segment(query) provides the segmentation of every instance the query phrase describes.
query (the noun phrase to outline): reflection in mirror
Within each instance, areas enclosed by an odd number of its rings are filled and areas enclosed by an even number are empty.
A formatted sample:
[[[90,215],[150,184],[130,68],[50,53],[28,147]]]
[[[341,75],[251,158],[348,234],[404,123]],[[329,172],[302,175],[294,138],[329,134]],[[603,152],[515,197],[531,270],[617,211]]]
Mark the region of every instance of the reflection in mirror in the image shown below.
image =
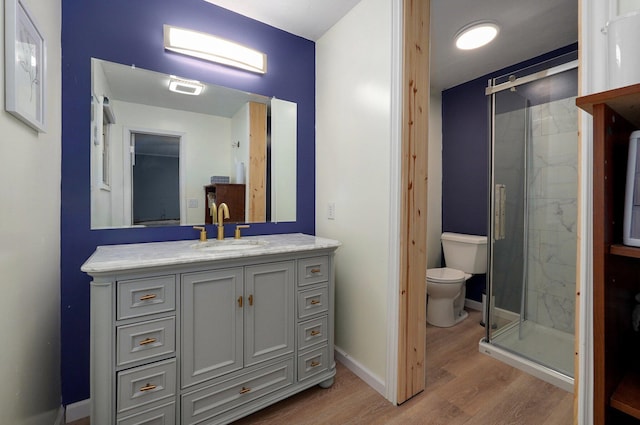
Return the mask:
[[[209,213],[210,202],[228,203],[232,222],[296,221],[296,158],[297,104],[209,84],[193,83],[182,76],[176,84],[178,92],[168,90],[172,76],[92,58],[91,171],[91,229],[142,226],[195,225],[212,222]]]

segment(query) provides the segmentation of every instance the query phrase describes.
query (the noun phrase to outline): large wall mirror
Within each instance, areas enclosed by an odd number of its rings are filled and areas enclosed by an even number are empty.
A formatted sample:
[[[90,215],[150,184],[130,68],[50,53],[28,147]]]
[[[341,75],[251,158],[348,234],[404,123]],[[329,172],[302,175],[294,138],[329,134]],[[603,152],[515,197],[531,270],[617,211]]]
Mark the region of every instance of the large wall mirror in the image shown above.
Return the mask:
[[[91,169],[91,229],[183,225],[198,225],[211,222],[210,204],[225,202],[230,208],[231,222],[275,222],[296,221],[296,163],[297,105],[292,102],[262,96],[224,87],[190,81],[183,76],[173,76],[92,58]]]

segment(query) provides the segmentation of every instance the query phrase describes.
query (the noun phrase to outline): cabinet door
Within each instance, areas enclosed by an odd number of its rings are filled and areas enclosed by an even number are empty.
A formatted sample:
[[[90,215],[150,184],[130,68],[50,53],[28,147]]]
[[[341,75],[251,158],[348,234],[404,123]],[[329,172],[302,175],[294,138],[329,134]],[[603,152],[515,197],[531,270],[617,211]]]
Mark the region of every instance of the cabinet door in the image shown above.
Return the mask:
[[[245,267],[245,297],[248,301],[245,310],[245,366],[253,364],[285,354],[293,352],[295,325],[294,308],[295,288],[294,261],[289,261]]]
[[[182,387],[186,387],[213,377],[242,368],[243,338],[243,311],[242,292],[243,272],[242,268],[227,269],[185,274],[182,278],[182,307],[181,311],[182,321]]]

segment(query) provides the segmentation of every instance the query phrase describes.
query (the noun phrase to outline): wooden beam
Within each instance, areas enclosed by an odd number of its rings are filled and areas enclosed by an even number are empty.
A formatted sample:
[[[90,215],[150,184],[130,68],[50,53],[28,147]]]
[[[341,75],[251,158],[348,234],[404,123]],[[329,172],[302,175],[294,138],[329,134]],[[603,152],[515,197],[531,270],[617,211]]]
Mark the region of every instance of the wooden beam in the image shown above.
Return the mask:
[[[400,404],[424,390],[425,386],[425,363],[426,289],[425,285],[426,265],[427,189],[428,113],[430,93],[429,68],[429,38],[430,0],[403,0],[403,95],[401,187],[402,197],[401,201],[400,256],[398,382],[397,402]]]
[[[267,108],[265,104],[249,102],[250,132],[249,157],[248,202],[249,213],[248,222],[262,222],[266,221],[266,164]]]

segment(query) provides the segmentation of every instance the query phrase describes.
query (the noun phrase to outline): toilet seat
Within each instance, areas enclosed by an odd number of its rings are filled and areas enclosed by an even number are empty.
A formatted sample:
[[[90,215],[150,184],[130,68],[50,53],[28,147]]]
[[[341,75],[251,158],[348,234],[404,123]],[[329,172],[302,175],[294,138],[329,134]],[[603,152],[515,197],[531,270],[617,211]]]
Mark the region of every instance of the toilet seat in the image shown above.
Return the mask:
[[[426,276],[427,280],[433,283],[438,283],[442,284],[455,283],[466,280],[467,276],[463,271],[455,269],[445,267],[441,268],[427,269]]]

